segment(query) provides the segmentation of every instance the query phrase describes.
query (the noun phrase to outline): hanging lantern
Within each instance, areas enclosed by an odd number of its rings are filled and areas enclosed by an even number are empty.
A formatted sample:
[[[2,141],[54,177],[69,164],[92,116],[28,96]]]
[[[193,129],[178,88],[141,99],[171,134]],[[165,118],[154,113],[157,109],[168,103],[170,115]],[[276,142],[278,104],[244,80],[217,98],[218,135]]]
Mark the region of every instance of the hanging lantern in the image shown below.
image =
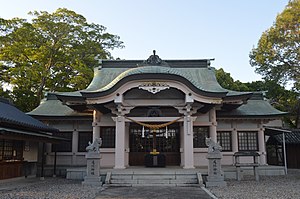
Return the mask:
[[[166,125],[165,133],[165,137],[168,138],[168,129]]]
[[[144,132],[145,134],[144,130],[145,132],[144,127],[143,125],[142,130],[142,138],[146,137],[145,136],[145,135]]]

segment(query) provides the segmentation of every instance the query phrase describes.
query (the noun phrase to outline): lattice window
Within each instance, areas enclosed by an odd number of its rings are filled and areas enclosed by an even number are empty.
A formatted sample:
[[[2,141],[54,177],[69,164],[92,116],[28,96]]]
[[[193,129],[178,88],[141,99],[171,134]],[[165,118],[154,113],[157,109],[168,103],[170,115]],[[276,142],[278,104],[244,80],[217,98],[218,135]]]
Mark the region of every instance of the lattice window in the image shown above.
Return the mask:
[[[73,132],[61,132],[59,133],[55,133],[52,135],[59,137],[65,138],[69,140],[67,141],[63,141],[58,144],[53,144],[52,147],[52,152],[72,152],[72,142]]]
[[[101,131],[100,134],[101,139],[102,137],[102,144],[101,148],[115,148],[115,127],[100,127]]]
[[[232,151],[232,145],[231,132],[217,132],[217,140],[222,147],[222,151]]]
[[[238,132],[238,145],[239,151],[258,151],[258,133],[256,132]]]
[[[205,141],[206,137],[209,137],[209,127],[205,126],[207,127],[200,126],[202,127],[196,126],[194,126],[193,131],[194,132],[193,137],[194,135],[193,140],[194,149],[195,148],[207,148]]]
[[[78,143],[78,152],[86,152],[86,147],[88,146],[88,142],[93,142],[92,140],[92,136],[93,138],[92,132],[79,132],[78,138],[79,136]]]
[[[0,139],[0,161],[11,160],[22,160],[23,158],[23,141],[7,140],[2,139],[1,141]]]

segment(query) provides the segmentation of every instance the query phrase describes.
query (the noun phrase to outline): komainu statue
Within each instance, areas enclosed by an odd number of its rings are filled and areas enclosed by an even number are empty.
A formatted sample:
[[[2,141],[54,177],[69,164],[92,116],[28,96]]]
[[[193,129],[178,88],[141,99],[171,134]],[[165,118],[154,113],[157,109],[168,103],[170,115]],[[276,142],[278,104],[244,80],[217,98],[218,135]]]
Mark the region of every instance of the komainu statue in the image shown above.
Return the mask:
[[[207,147],[208,145],[208,153],[214,153],[221,152],[222,150],[222,148],[218,142],[217,143],[215,142],[210,138],[206,138],[205,142],[206,142]]]
[[[95,152],[100,153],[100,148],[102,144],[102,139],[100,138],[95,138],[95,139],[92,144],[91,142],[87,143],[90,144],[86,147],[86,151],[89,152]]]

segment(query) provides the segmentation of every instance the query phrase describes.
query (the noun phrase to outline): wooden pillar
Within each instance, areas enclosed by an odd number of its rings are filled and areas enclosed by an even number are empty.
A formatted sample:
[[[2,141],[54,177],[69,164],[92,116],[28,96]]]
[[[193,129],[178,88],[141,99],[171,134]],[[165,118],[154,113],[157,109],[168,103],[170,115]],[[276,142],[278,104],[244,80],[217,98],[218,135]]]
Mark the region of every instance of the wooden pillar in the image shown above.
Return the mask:
[[[100,127],[101,113],[99,111],[95,110],[93,112],[93,125],[92,123],[93,129],[93,140],[90,142],[93,142],[96,138],[100,138]]]
[[[56,173],[57,161],[57,150],[55,146],[54,157],[54,163],[53,167],[54,165],[53,172],[53,177],[56,177]]]
[[[193,122],[191,117],[188,113],[184,118],[184,132],[183,143],[184,147],[183,151],[184,153],[183,155],[184,159],[183,164],[183,168],[186,169],[194,168],[194,162],[193,143]]]
[[[40,180],[44,180],[44,171],[45,157],[45,151],[46,145],[43,141],[42,148],[42,161],[41,159],[42,162],[41,167],[41,171]]]
[[[125,169],[125,119],[123,115],[118,115],[116,118],[115,123],[116,121],[116,128],[115,145],[115,169]]]
[[[187,104],[185,106],[179,107],[175,107],[178,109],[179,113],[184,114],[183,128],[182,127],[181,130],[182,139],[181,143],[183,146],[183,151],[181,163],[181,164],[185,170],[186,169],[194,168],[194,155],[193,136],[193,121],[197,118],[192,116],[192,115],[196,113],[199,107],[192,107],[191,103],[193,102],[192,98],[191,97],[187,95],[186,100]],[[183,129],[183,133],[182,130],[182,128]]]
[[[238,152],[238,133],[236,128],[235,127],[232,131],[232,151],[234,152]]]
[[[76,165],[77,163],[77,158],[76,154],[78,151],[78,145],[79,133],[77,129],[74,129],[72,137],[72,165]]]
[[[209,116],[211,124],[209,128],[210,132],[210,136],[212,140],[212,141],[217,142],[217,125],[216,116],[216,112],[215,108],[212,108],[209,113]]]
[[[264,129],[262,124],[261,124],[259,129],[258,132],[258,143],[259,147],[260,159],[260,164],[262,165],[266,165],[266,151],[265,142]]]

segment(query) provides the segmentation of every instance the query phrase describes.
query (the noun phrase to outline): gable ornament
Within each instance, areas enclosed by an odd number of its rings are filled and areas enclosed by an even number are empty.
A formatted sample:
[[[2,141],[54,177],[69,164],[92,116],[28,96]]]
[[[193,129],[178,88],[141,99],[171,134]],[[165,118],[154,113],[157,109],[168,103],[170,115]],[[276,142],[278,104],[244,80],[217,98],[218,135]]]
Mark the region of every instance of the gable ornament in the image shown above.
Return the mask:
[[[142,83],[139,87],[139,89],[142,89],[147,91],[153,94],[155,94],[163,90],[168,89],[170,88],[168,84],[163,82],[144,82],[146,83]]]

